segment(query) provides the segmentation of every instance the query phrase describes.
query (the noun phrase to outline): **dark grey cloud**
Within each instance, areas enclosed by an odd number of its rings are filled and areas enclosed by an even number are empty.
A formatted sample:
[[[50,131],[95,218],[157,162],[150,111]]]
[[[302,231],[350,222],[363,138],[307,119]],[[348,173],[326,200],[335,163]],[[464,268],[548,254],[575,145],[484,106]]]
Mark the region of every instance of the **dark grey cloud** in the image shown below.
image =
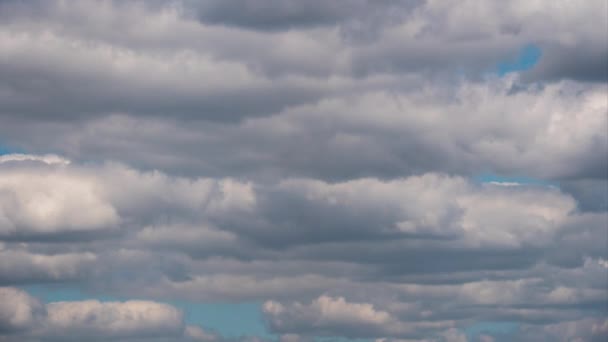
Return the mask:
[[[581,210],[603,212],[608,210],[608,180],[599,178],[601,179],[585,179],[567,180],[560,183],[560,188],[566,192],[567,192],[577,199]]]
[[[85,40],[72,40],[50,34],[4,38],[7,49],[1,52],[8,63],[0,63],[0,72],[3,76],[2,105],[0,109],[2,113],[19,113],[27,120],[80,120],[88,117],[115,112],[143,113],[156,116],[169,115],[225,121],[237,121],[244,116],[266,115],[280,111],[290,105],[306,103],[319,98],[326,90],[323,85],[313,86],[305,82],[273,81],[263,77],[259,77],[242,65],[226,63],[222,66],[205,57],[189,57],[186,52],[159,56],[141,55],[133,51],[92,43]]]
[[[392,178],[432,171],[438,171],[475,176],[484,173],[555,180],[570,180],[580,178],[603,179],[608,171],[607,159],[602,157],[608,153],[608,140],[606,136],[605,86],[564,82],[540,88],[531,86],[511,94],[517,82],[494,80],[489,90],[486,83],[461,83],[456,88],[430,85],[424,91],[410,90],[374,92],[322,101],[318,104],[294,107],[280,114],[265,118],[250,119],[237,125],[230,125],[195,122],[184,123],[174,119],[153,119],[135,118],[124,114],[99,119],[86,123],[54,124],[11,122],[0,128],[6,140],[31,151],[65,150],[72,159],[87,160],[93,155],[106,159],[119,160],[148,169],[161,169],[167,172],[193,176],[202,174],[216,177],[231,176],[242,178],[312,177],[328,180],[341,180],[362,177]],[[517,113],[525,113],[525,120]]]
[[[213,1],[193,1],[189,2],[196,10],[198,18],[204,22],[214,24],[234,25],[238,27],[265,30],[281,30],[296,28],[332,25],[358,13],[367,5],[367,1],[346,1],[340,2],[312,1],[305,2],[293,1],[280,1],[270,0],[243,2],[230,0],[226,1]]]
[[[230,18],[234,14],[236,23],[249,20],[281,26],[274,18],[297,24],[300,17],[303,22],[337,16],[355,17],[352,29],[324,26],[318,31],[249,32],[195,22],[182,14],[190,7],[169,2],[146,5],[141,2],[105,2],[85,1],[74,7],[62,2],[3,3],[3,12],[7,13],[0,36],[2,42],[0,70],[3,79],[0,111],[12,118],[14,113],[23,118],[38,120],[79,119],[119,112],[148,116],[166,116],[218,121],[237,121],[243,118],[276,114],[291,106],[312,103],[337,93],[350,92],[355,84],[387,74],[419,73],[444,75],[460,71],[476,77],[495,68],[503,57],[517,54],[520,48],[534,42],[546,51],[538,67],[529,72],[535,80],[571,78],[581,80],[593,78],[600,81],[605,73],[606,49],[602,34],[590,29],[582,17],[590,12],[600,21],[607,19],[594,1],[567,14],[554,8],[546,21],[533,7],[493,4],[478,8],[481,13],[479,25],[473,28],[466,16],[470,3],[450,12],[451,6],[436,3],[356,2],[342,4],[258,1],[236,6],[234,2],[198,2],[211,17]],[[376,39],[360,41],[345,36],[344,30],[357,37],[357,26],[374,26],[377,10],[407,14],[380,25]],[[564,22],[582,23],[572,33],[564,26]],[[517,34],[504,31],[503,27],[522,27]],[[570,71],[569,63],[590,70]],[[590,51],[573,55],[567,52]]]
[[[549,46],[545,47],[545,57],[540,59],[539,64],[529,72],[524,74],[525,79],[530,80],[550,80],[571,79],[583,81],[598,82],[608,82],[608,42],[600,42],[596,44],[585,44],[585,46],[573,46],[566,49]]]

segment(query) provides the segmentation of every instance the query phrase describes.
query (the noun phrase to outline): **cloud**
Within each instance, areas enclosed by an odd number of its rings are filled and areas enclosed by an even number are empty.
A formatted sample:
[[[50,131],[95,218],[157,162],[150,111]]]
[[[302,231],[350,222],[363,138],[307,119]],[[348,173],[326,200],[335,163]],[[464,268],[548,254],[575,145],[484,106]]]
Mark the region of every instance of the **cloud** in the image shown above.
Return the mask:
[[[305,4],[264,0],[240,5],[230,1],[170,2],[147,5],[135,1],[99,3],[91,0],[72,5],[59,1],[37,2],[27,5],[14,1],[3,1],[4,24],[0,28],[0,56],[7,61],[0,70],[4,73],[0,113],[19,113],[21,117],[45,121],[79,121],[119,112],[140,116],[164,117],[168,112],[175,118],[232,122],[247,118],[272,115],[294,106],[315,103],[323,99],[366,87],[378,87],[377,80],[395,73],[429,73],[451,74],[457,69],[478,76],[495,67],[503,56],[515,54],[524,46],[534,43],[547,52],[528,78],[536,80],[556,79],[601,80],[607,48],[600,32],[588,23],[606,21],[603,1],[592,1],[563,10],[559,5],[548,6],[546,15],[538,6],[516,1],[505,4],[494,1],[479,7],[470,1],[455,3],[426,2],[358,1],[349,6],[339,6],[317,1]],[[263,28],[271,31],[234,30],[231,25],[244,28]],[[399,87],[405,78],[392,76],[392,83]],[[377,32],[372,39],[365,39],[366,31]],[[303,28],[325,23],[311,32]],[[192,7],[198,20],[188,14]],[[594,51],[583,55],[571,51]]]
[[[574,209],[574,202],[569,198],[549,189],[507,189],[500,187],[474,185],[461,178],[432,174],[427,174],[400,180],[382,181],[374,179],[362,179],[330,184],[318,181],[302,180],[286,181],[279,185],[279,192],[286,193],[285,198],[269,206],[272,210],[282,210],[278,203],[292,204],[289,199],[296,196],[299,208],[306,209],[308,203],[316,215],[305,215],[314,218],[327,234],[332,227],[341,232],[348,228],[351,238],[356,238],[357,230],[362,230],[361,234],[380,237],[385,233],[387,238],[400,237],[450,239],[462,238],[465,244],[476,245],[519,246],[522,241],[542,241],[542,235],[552,230],[551,226],[564,219],[566,214]],[[539,209],[529,205],[520,208],[520,203],[542,203],[546,205]],[[507,217],[513,218],[512,212],[519,212],[519,222],[507,222]],[[349,220],[333,224],[332,220]],[[312,230],[305,233],[312,239]],[[303,232],[307,229],[302,227],[298,232]],[[297,241],[306,241],[304,236]],[[322,214],[325,210],[329,211],[326,215]]]
[[[32,253],[26,248],[4,248],[0,247],[0,256],[3,261],[0,267],[0,284],[23,284],[41,282],[50,282],[82,279],[91,273],[89,268],[94,265],[97,260],[97,256],[91,252],[77,253],[60,253],[51,255],[39,253]]]
[[[343,5],[324,1],[187,1],[29,1],[3,0],[0,9],[0,286],[0,310],[0,339],[33,341],[83,339],[141,341],[154,337],[160,341],[309,341],[317,339],[368,338],[380,341],[547,340],[601,340],[605,332],[606,272],[608,139],[606,110],[608,44],[602,23],[608,22],[606,1],[377,1],[355,0]],[[193,317],[164,302],[185,301],[194,306],[210,303],[263,303],[265,321],[275,337],[226,337],[206,328],[187,324]],[[125,300],[114,303],[91,298],[82,301],[43,303],[17,288],[67,289]],[[470,334],[473,327],[514,322],[508,331],[485,329],[479,337]],[[538,61],[517,60],[528,49],[538,52]],[[507,63],[515,70],[503,74]]]
[[[13,204],[7,215],[12,228],[4,238],[7,243],[2,252],[7,262],[0,270],[6,284],[30,283],[37,281],[77,281],[97,288],[130,294],[138,292],[157,297],[241,300],[321,295],[327,287],[357,287],[354,278],[393,282],[410,281],[418,283],[474,283],[480,272],[523,271],[541,262],[580,268],[586,257],[596,261],[603,256],[601,241],[606,218],[604,213],[579,212],[573,198],[555,188],[539,186],[506,187],[492,184],[478,184],[461,177],[433,173],[388,181],[372,178],[366,178],[334,183],[302,178],[285,179],[273,184],[209,178],[188,179],[155,172],[143,172],[118,164],[81,165],[77,163],[57,166],[19,161],[1,171],[13,195],[0,197],[4,202]],[[74,222],[101,222],[95,214],[111,207],[111,221],[101,226],[74,226]],[[50,196],[56,210],[40,213],[30,207],[30,203],[43,203]],[[77,194],[72,201],[62,190],[65,186]],[[28,200],[15,201],[13,196],[27,196]],[[44,221],[31,219],[26,215],[45,217]],[[86,188],[88,198],[76,191]],[[504,276],[497,273],[496,280],[505,281]],[[12,217],[25,217],[19,222]],[[580,236],[582,225],[586,233]]]
[[[597,342],[605,340],[608,336],[608,332],[606,320],[602,318],[587,318],[587,319],[568,321],[541,327],[535,326],[527,326],[522,329],[521,334],[516,337],[523,341],[532,341],[539,338],[552,338],[565,341],[586,341]]]
[[[312,27],[320,25],[331,25],[347,17],[356,11],[360,11],[365,3],[364,1],[356,1],[347,6],[318,1],[303,3],[295,1],[277,1],[271,0],[245,3],[240,3],[236,1],[220,1],[188,2],[197,9],[198,18],[204,22],[232,25],[239,27],[267,30],[281,30],[296,27]]]
[[[6,59],[0,105],[3,142],[32,152],[64,154],[73,160],[116,160],[130,165],[182,175],[248,178],[309,177],[330,180],[370,177],[390,178],[437,171],[473,176],[481,172],[551,179],[604,178],[608,165],[596,155],[606,154],[605,82],[589,82],[591,75],[602,75],[607,48],[603,33],[589,23],[606,21],[603,1],[591,1],[576,5],[558,1],[543,9],[539,3],[517,2],[489,2],[479,7],[473,1],[441,2],[356,1],[349,7],[315,3],[256,1],[240,7],[229,1],[180,2],[145,4],[136,1],[108,2],[83,1],[76,5],[58,1],[23,3],[8,0],[2,3],[5,19],[0,27],[1,53]],[[517,55],[520,49],[531,44],[543,51],[539,64],[528,71],[504,78],[490,75],[499,63]],[[592,70],[584,73],[564,68],[562,63]],[[274,28],[258,29],[248,21],[267,23]],[[363,31],[374,31],[374,39],[364,39]]]
[[[206,331],[197,326],[185,325],[183,312],[170,305],[151,301],[132,300],[121,302],[102,302],[94,300],[42,303],[22,290],[10,287],[0,287],[0,337],[5,341],[79,341],[84,339],[96,341],[114,340],[119,341],[132,341],[152,338],[178,341],[224,341],[222,336]]]
[[[116,160],[147,169],[159,169],[172,174],[195,176],[202,174],[218,177],[228,176],[251,179],[270,179],[292,177],[307,177],[328,180],[345,180],[363,177],[394,178],[429,172],[443,172],[471,176],[487,173],[564,181],[582,178],[602,180],[608,167],[604,158],[597,158],[608,150],[606,135],[606,86],[564,82],[541,87],[529,86],[521,88],[515,79],[496,79],[483,84],[467,82],[448,87],[432,84],[421,90],[370,91],[328,99],[315,104],[294,107],[280,114],[265,118],[251,119],[237,125],[224,125],[183,122],[179,120],[141,119],[136,116],[120,115],[95,120],[85,124],[63,124],[50,131],[48,125],[22,124],[17,123],[0,128],[9,141],[19,142],[34,150],[53,148],[66,150],[70,159],[85,161],[93,154],[99,158]],[[14,133],[26,130],[27,141]],[[524,113],[526,120],[514,113]],[[190,158],[194,154],[205,158]]]
[[[8,154],[0,156],[0,163],[8,163],[20,161],[27,161],[40,162],[51,165],[54,164],[61,164],[66,165],[71,162],[67,159],[63,158],[56,155],[50,154],[40,156],[36,155],[20,154]]]
[[[325,336],[365,337],[415,335],[418,329],[438,329],[449,327],[455,323],[449,321],[443,322],[421,322],[413,323],[401,322],[387,312],[375,309],[372,304],[362,303],[350,303],[341,297],[334,298],[326,296],[321,296],[308,305],[296,302],[286,306],[276,302],[270,301],[264,303],[263,311],[273,331],[283,333],[302,333]]]
[[[103,198],[100,187],[90,178],[83,175],[70,175],[61,169],[49,169],[43,177],[37,172],[35,167],[29,170],[21,168],[3,168],[0,183],[0,220],[2,227],[0,234],[7,237],[15,236],[44,235],[64,232],[69,233],[89,232],[114,227],[118,224],[119,218],[115,208]]]
[[[575,180],[568,180],[560,183],[560,188],[569,193],[576,198],[581,210],[589,211],[604,212],[608,210],[608,181],[605,179],[579,179]]]
[[[164,336],[178,335],[182,329],[182,314],[174,308],[168,305],[142,301],[128,301],[120,303],[111,302],[103,303],[93,300],[91,301],[47,303],[47,315],[45,325],[41,334],[47,337],[54,335],[60,335],[64,338],[78,339],[99,336],[106,338],[142,336]]]
[[[183,178],[171,178],[157,172],[143,173],[118,165],[107,164],[99,169],[94,167],[68,166],[65,162],[58,166],[53,163],[40,165],[28,163],[32,160],[36,160],[36,156],[26,158],[20,155],[4,155],[4,159],[13,161],[0,169],[0,220],[2,224],[0,232],[7,239],[70,238],[70,234],[105,233],[123,233],[132,216],[136,216],[139,223],[145,223],[148,215],[163,215],[159,210],[169,211],[174,210],[192,214],[199,210],[207,210],[211,212],[220,212],[228,210],[245,210],[253,200],[249,186],[245,183],[234,182],[228,179],[217,182],[211,179],[201,179],[193,181]],[[216,195],[218,200],[211,200]]]
[[[27,329],[37,322],[40,317],[45,314],[44,309],[41,303],[24,292],[11,287],[0,287],[0,297],[1,301],[0,310],[0,336],[5,333],[9,333]]]

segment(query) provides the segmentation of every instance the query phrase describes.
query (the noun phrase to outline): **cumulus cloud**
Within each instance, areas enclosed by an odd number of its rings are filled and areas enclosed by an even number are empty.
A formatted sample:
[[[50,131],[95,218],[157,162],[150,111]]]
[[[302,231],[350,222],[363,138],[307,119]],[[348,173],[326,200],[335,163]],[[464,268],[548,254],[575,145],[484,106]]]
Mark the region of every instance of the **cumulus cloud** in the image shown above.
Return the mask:
[[[51,234],[55,232],[83,232],[115,227],[119,220],[116,210],[102,198],[99,186],[86,177],[71,177],[61,170],[52,170],[42,177],[34,172],[27,172],[27,170],[3,169],[3,174],[0,181],[0,191],[2,200],[0,207],[0,222],[2,222],[2,235],[9,236],[35,234]]]
[[[5,333],[9,333],[30,328],[45,314],[44,306],[38,301],[30,296],[26,293],[17,289],[9,287],[0,287],[0,314],[0,336]]]
[[[532,341],[541,338],[550,338],[561,341],[588,341],[595,342],[604,341],[608,336],[608,325],[605,318],[588,318],[580,320],[567,321],[540,327],[536,326],[527,326],[522,329],[519,339],[523,341]]]
[[[97,260],[97,256],[92,252],[74,253],[42,254],[29,251],[27,248],[20,247],[6,248],[0,247],[0,257],[3,261],[0,265],[0,284],[22,284],[48,281],[49,282],[82,279],[91,273],[89,268],[94,265]]]
[[[0,338],[7,341],[79,341],[84,339],[96,341],[114,340],[121,341],[132,341],[151,338],[158,339],[193,341],[220,341],[224,338],[214,333],[208,332],[197,326],[185,326],[183,313],[172,305],[150,301],[133,300],[122,302],[101,302],[97,300],[90,300],[67,302],[53,302],[44,304],[24,291],[10,287],[0,287]]]
[[[366,303],[349,303],[343,297],[334,298],[326,296],[321,296],[308,305],[296,302],[286,306],[280,303],[271,301],[264,303],[263,310],[273,331],[284,333],[297,333],[314,334],[320,336],[370,337],[385,336],[398,336],[419,334],[418,330],[448,328],[455,323],[451,321],[425,322],[408,323],[400,321],[387,312],[375,309],[373,305]]]
[[[264,210],[272,211],[269,215],[278,215],[282,208],[278,204],[293,205],[314,215],[307,215],[319,223],[319,234],[331,234],[332,228],[342,232],[348,230],[351,239],[357,239],[357,235],[392,238],[400,236],[425,239],[462,239],[465,244],[481,246],[507,246],[518,247],[523,243],[548,241],[549,237],[576,207],[574,201],[556,190],[537,188],[506,188],[489,185],[479,186],[458,177],[449,177],[439,174],[428,174],[400,180],[384,181],[373,179],[361,179],[332,184],[309,180],[286,180],[272,194],[282,200],[264,205]],[[297,237],[297,241],[306,241],[306,237],[315,238],[313,224],[294,230],[306,236]],[[287,229],[278,227],[274,236]],[[531,203],[543,203],[543,207],[534,207]],[[321,237],[322,241],[332,240],[331,236]],[[508,219],[516,219],[521,221],[509,223]]]
[[[95,167],[79,166],[70,167],[66,165],[55,166],[54,163],[41,165],[27,163],[27,161],[36,160],[36,156],[26,158],[21,155],[4,155],[4,159],[14,161],[0,167],[0,232],[5,238],[22,239],[35,238],[39,236],[51,238],[55,236],[93,232],[110,233],[124,229],[135,215],[139,224],[146,222],[146,216],[155,215],[162,215],[162,211],[181,211],[185,214],[193,214],[199,211],[218,212],[229,210],[246,210],[253,200],[249,184],[229,180],[198,179],[193,181],[185,178],[172,178],[157,172],[143,173],[118,165],[109,164],[101,167],[103,171]],[[141,234],[150,237],[150,230]]]
[[[535,298],[535,304],[579,306],[605,297],[596,287],[602,284],[591,276],[600,270],[606,214],[578,211],[575,199],[554,187],[521,185],[513,187],[477,183],[462,177],[433,173],[388,181],[368,178],[332,183],[312,179],[292,178],[273,183],[241,182],[231,179],[200,178],[195,180],[156,172],[142,172],[119,164],[85,165],[62,165],[32,164],[24,159],[2,170],[10,181],[13,175],[29,175],[21,182],[11,183],[13,193],[22,196],[32,189],[30,201],[16,201],[10,213],[29,213],[27,204],[41,202],[49,196],[42,189],[63,195],[52,202],[68,215],[89,215],[100,208],[111,207],[116,219],[93,235],[66,235],[65,231],[74,220],[45,214],[47,231],[32,230],[37,227],[14,225],[1,252],[5,261],[0,269],[1,280],[7,284],[33,283],[37,281],[72,281],[104,291],[116,291],[128,296],[138,293],[160,298],[176,297],[193,300],[257,300],[266,298],[287,299],[322,295],[329,288],[344,288],[353,293],[368,291],[366,283],[357,285],[356,278],[380,281],[387,291],[406,298],[419,295],[454,299],[453,308],[472,302],[478,305],[519,305]],[[587,288],[568,283],[568,272],[552,283],[533,276],[550,265],[577,266],[578,277],[588,276]],[[58,201],[66,196],[59,190],[63,187],[94,189],[94,201]],[[490,310],[485,314],[506,317],[525,315],[514,308],[508,312]],[[38,178],[42,180],[35,189],[28,182]],[[479,271],[493,280],[479,281]],[[539,268],[525,275],[521,274],[536,264]],[[421,285],[444,282],[452,285]],[[105,229],[113,234],[100,235]],[[83,205],[91,206],[90,210],[81,209]],[[587,235],[580,235],[582,225]],[[56,224],[48,218],[58,217]],[[544,318],[542,310],[535,315]]]
[[[178,335],[182,328],[182,314],[176,309],[170,306],[151,302],[137,301],[129,301],[122,303],[102,303],[94,300],[90,301],[51,303],[47,305],[47,315],[43,335],[48,337],[54,334],[59,334],[65,338],[76,339],[103,335],[106,338],[139,336]]]

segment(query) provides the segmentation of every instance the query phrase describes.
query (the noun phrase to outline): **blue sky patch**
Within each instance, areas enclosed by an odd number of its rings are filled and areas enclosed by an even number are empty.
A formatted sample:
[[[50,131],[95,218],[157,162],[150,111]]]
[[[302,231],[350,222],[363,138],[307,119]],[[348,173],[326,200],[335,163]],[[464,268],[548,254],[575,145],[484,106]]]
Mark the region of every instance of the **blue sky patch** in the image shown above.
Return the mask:
[[[4,155],[14,153],[18,153],[20,152],[15,149],[14,149],[2,144],[0,144],[0,155]]]
[[[470,340],[472,340],[476,337],[482,334],[494,335],[495,334],[503,335],[513,333],[519,329],[519,324],[514,322],[479,322],[463,330]]]
[[[515,60],[507,61],[500,62],[497,66],[497,72],[500,76],[504,76],[508,73],[513,72],[529,70],[537,64],[540,59],[542,55],[542,50],[536,45],[531,44],[527,45],[521,49],[519,54]]]

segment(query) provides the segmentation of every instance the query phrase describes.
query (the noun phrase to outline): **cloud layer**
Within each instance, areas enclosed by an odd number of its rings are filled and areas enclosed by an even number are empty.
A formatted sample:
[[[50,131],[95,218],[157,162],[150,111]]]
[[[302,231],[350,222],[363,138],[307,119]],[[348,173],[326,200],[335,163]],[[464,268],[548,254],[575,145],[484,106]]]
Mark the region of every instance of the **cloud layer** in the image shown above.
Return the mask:
[[[608,336],[608,158],[608,36],[608,9],[605,1],[351,1],[345,2],[273,0],[239,1],[0,1],[0,287],[0,341],[112,340],[123,341],[312,341],[324,339],[364,339],[378,341],[604,341]],[[267,336],[223,336],[205,322],[190,323],[187,313],[167,303],[180,300],[194,304],[258,302]],[[58,286],[80,290],[91,297],[76,301],[42,300],[24,290],[34,285],[50,291]],[[103,301],[104,295],[125,300]],[[530,49],[539,55],[528,61]]]

